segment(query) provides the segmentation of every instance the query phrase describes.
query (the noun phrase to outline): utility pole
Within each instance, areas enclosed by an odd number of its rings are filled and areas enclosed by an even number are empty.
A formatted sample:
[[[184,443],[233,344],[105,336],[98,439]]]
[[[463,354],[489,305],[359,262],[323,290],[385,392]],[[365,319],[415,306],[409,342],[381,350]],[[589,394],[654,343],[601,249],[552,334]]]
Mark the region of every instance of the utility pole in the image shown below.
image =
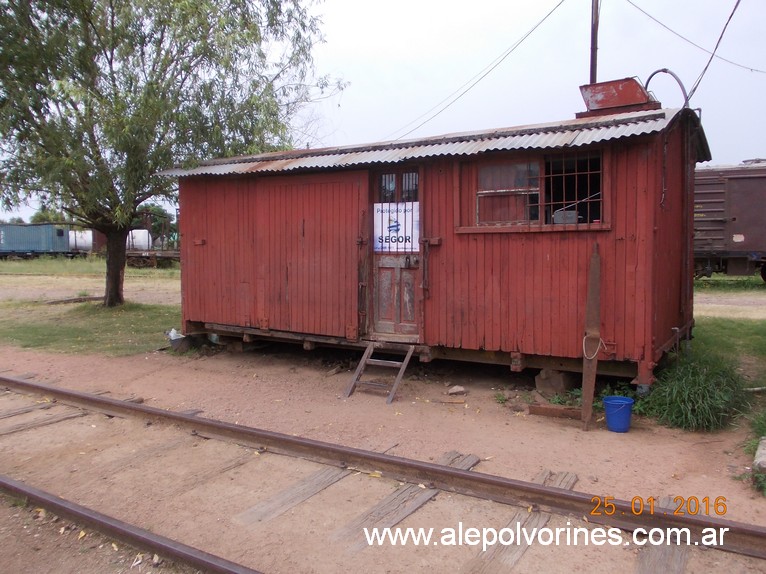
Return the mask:
[[[599,11],[599,4],[600,0],[592,0],[591,36],[590,70],[590,83],[593,84],[597,82],[597,61],[598,39]]]

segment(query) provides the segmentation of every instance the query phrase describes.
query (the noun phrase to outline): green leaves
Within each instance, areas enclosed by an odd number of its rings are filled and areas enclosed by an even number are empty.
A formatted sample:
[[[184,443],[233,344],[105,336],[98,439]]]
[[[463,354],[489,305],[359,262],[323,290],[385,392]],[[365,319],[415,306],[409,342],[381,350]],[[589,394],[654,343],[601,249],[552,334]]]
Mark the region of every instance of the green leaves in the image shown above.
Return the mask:
[[[0,131],[2,138],[3,199],[12,203],[29,194],[50,194],[81,220],[102,228],[129,226],[138,205],[152,197],[173,195],[173,182],[153,176],[158,170],[208,157],[260,152],[290,145],[289,122],[311,95],[306,80],[312,72],[311,48],[319,40],[318,21],[309,15],[301,0],[139,0],[125,4],[97,0],[35,0],[28,2],[0,0]],[[316,83],[329,85],[325,77]]]
[[[710,431],[721,429],[736,415],[745,411],[748,406],[748,399],[744,391],[742,378],[736,371],[731,362],[720,357],[684,356],[662,371],[649,396],[643,400],[646,412],[651,416],[656,416],[661,423],[693,431],[701,430]]]
[[[135,0],[126,3],[101,0],[0,0],[0,200],[6,205],[17,204],[27,196],[36,196],[64,210],[78,221],[113,238],[132,227],[138,206],[153,197],[173,197],[174,181],[154,175],[176,164],[188,165],[202,158],[260,152],[290,146],[289,123],[312,93],[306,81],[312,72],[311,49],[319,40],[318,21],[309,15],[301,0]],[[122,281],[121,266],[107,267],[107,292]],[[116,241],[109,243],[109,252],[125,249]],[[324,77],[316,83],[326,88],[330,82]],[[125,261],[117,252],[112,260]]]

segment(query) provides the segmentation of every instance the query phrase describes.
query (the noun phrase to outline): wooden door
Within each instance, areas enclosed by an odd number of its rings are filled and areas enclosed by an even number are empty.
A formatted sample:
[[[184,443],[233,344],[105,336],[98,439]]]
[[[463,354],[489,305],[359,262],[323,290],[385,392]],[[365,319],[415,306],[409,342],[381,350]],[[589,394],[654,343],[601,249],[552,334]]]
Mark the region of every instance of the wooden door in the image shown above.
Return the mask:
[[[374,290],[375,293],[374,332],[380,334],[411,335],[416,337],[419,333],[419,292],[420,276],[419,257],[417,253],[393,253],[389,254],[375,254],[375,265]]]
[[[418,171],[403,169],[374,175],[374,202],[371,212],[373,219],[373,271],[372,324],[373,338],[418,343],[421,331],[421,319],[420,304],[422,296],[421,260],[419,243],[420,227],[418,188]]]

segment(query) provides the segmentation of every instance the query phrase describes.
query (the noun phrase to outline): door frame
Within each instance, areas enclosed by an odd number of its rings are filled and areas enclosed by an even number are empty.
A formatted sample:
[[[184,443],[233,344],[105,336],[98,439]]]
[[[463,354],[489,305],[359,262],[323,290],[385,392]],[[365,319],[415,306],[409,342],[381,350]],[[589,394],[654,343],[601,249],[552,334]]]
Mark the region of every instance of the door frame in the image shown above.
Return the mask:
[[[368,220],[370,239],[368,252],[369,264],[367,314],[366,339],[373,340],[409,343],[419,343],[423,341],[424,327],[424,303],[423,276],[424,269],[422,248],[418,239],[423,236],[423,226],[422,193],[423,185],[422,170],[419,165],[411,165],[403,166],[391,166],[370,170],[369,199],[369,215]],[[380,258],[388,256],[399,256],[403,259],[408,256],[416,260],[411,268],[417,269],[414,281],[414,314],[417,330],[413,333],[389,333],[376,331],[378,296],[377,290],[379,277],[378,272]],[[386,251],[376,251],[377,238],[375,234],[375,208],[377,203],[407,203],[401,199],[408,199],[418,204],[419,212],[417,235],[413,240],[412,250]],[[393,197],[388,193],[381,194],[381,182],[382,176],[391,174],[396,176],[396,190]],[[415,174],[417,187],[415,198],[410,194],[402,194],[404,174]],[[380,201],[383,199],[394,199],[394,202]]]

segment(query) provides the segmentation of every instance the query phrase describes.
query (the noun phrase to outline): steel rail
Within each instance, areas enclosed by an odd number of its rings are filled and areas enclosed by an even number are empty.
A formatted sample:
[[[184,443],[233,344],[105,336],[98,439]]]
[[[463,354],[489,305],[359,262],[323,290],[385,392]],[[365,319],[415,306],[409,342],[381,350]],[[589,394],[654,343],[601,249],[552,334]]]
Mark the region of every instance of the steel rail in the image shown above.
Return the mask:
[[[473,471],[467,471],[437,464],[384,454],[186,414],[50,386],[25,380],[0,376],[0,385],[15,391],[43,395],[68,404],[113,416],[138,417],[169,422],[200,436],[229,441],[267,451],[299,457],[331,465],[377,472],[400,481],[426,485],[432,488],[493,501],[582,518],[589,522],[629,531],[654,529],[688,529],[692,543],[699,543],[707,529],[727,529],[723,544],[714,548],[759,558],[766,559],[766,528],[726,519],[717,516],[679,515],[661,508],[636,514],[629,500],[610,500],[611,516],[591,514],[602,497]]]
[[[252,569],[125,522],[4,476],[0,475],[0,489],[13,496],[27,499],[59,516],[69,519],[81,525],[86,525],[103,534],[116,539],[140,549],[145,549],[178,563],[182,563],[203,571],[218,574],[261,574],[256,570]]]

